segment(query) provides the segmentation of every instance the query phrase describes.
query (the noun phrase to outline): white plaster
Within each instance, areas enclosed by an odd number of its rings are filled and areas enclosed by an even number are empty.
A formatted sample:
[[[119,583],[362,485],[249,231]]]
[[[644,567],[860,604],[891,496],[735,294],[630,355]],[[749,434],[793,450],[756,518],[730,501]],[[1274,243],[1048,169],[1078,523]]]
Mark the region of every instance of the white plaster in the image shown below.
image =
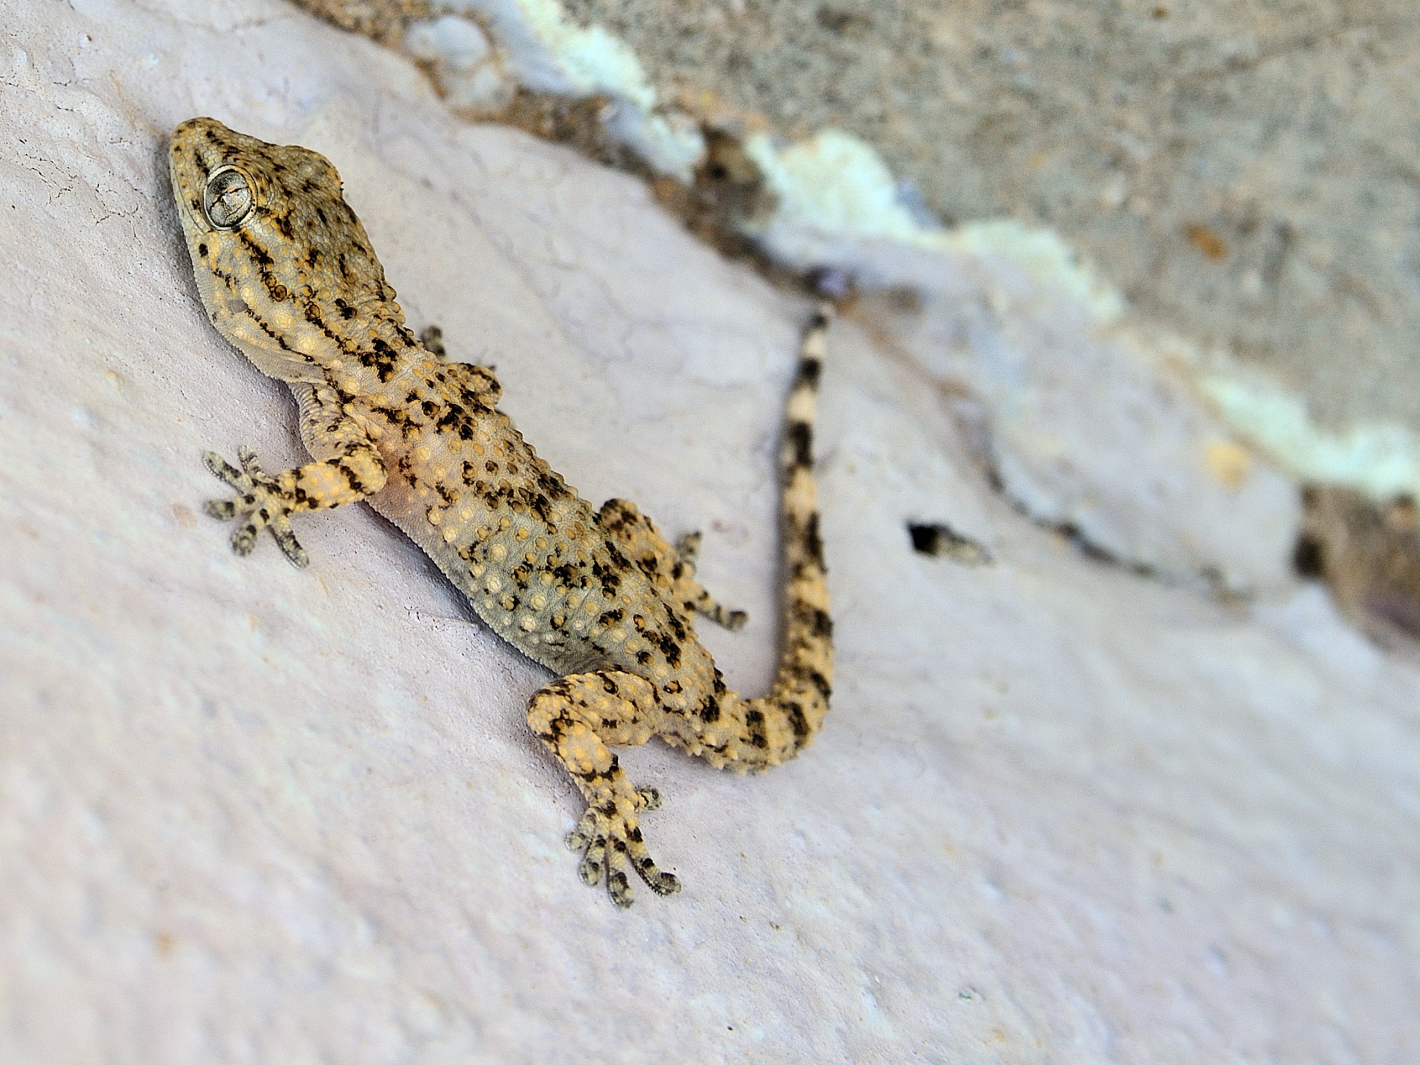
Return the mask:
[[[780,147],[770,135],[756,132],[745,139],[745,151],[761,169],[767,186],[779,200],[776,213],[759,233],[767,249],[778,258],[806,270],[831,265],[851,271],[869,286],[894,283],[890,273],[880,274],[870,256],[845,256],[844,241],[891,241],[916,249],[948,255],[972,255],[1005,259],[1024,269],[1039,286],[1057,288],[1082,303],[1092,317],[1103,323],[1117,320],[1123,312],[1123,298],[1111,288],[1052,231],[1007,219],[976,221],[949,230],[923,219],[921,210],[903,201],[900,185],[876,151],[856,136],[830,128],[800,142]]]
[[[633,49],[599,25],[581,27],[570,21],[558,0],[448,0],[447,8],[476,14],[487,21],[509,53],[512,71],[519,83],[534,91],[581,97],[601,94],[611,98],[615,106],[608,118],[608,128],[658,171],[688,182],[706,147],[697,125],[687,116],[664,107]]]
[[[470,19],[454,15],[446,15],[433,19],[416,21],[407,25],[401,41],[407,54],[430,65],[431,71],[452,107],[485,115],[497,112],[507,104],[515,88],[514,80],[504,71],[502,61],[482,28]]]
[[[1308,412],[1305,402],[1259,375],[1233,369],[1200,374],[1200,387],[1226,420],[1260,448],[1306,480],[1349,485],[1384,503],[1401,493],[1420,498],[1420,437],[1403,425],[1367,422],[1340,429],[1328,429],[1317,425]]]
[[[705,634],[732,685],[760,691],[774,662],[774,439],[806,308],[691,241],[636,182],[504,128],[459,125],[402,59],[276,4],[83,3],[12,10],[1,45],[0,183],[0,886],[0,1061],[32,1063],[667,1061],[1398,1061],[1420,1041],[1420,842],[1420,673],[1354,639],[1322,597],[1288,586],[1251,611],[1091,563],[1017,515],[986,487],[927,372],[941,354],[919,334],[908,357],[874,345],[852,320],[835,324],[824,380],[820,495],[839,643],[838,691],[823,735],[797,762],[755,779],[725,775],[655,744],[625,754],[634,775],[667,798],[645,826],[654,853],[687,887],[623,913],[580,882],[560,839],[579,814],[573,788],[525,731],[521,707],[547,676],[481,629],[413,546],[363,507],[309,518],[298,529],[313,564],[297,572],[268,540],[239,560],[199,503],[221,492],[198,456],[251,443],[272,470],[301,459],[292,400],[218,338],[200,309],[168,192],[164,141],[176,122],[198,113],[331,155],[415,326],[441,323],[454,356],[496,362],[510,412],[541,453],[594,500],[624,493],[674,534],[702,527],[704,578],[726,603],[752,611],[747,630]],[[994,564],[967,568],[910,552],[905,519],[939,519],[991,546]],[[1021,347],[1014,311],[1038,316],[1027,278],[962,343]]]

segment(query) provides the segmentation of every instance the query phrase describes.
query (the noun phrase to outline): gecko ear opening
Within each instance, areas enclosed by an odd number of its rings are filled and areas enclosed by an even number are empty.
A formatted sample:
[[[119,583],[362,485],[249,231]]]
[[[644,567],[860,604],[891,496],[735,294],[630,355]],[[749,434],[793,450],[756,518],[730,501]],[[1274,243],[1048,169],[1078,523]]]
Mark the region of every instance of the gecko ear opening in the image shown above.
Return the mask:
[[[226,165],[218,168],[209,175],[203,194],[203,208],[209,222],[215,229],[229,231],[240,225],[249,217],[254,207],[253,183],[248,175],[237,167]]]

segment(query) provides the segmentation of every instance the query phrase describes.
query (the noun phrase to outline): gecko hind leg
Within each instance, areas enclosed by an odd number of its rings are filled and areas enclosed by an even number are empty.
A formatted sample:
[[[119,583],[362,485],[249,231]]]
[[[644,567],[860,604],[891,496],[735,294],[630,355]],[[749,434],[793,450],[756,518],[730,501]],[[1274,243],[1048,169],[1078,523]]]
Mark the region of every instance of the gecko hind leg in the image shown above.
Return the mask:
[[[502,389],[494,373],[497,367],[450,361],[444,341],[441,326],[429,325],[419,335],[422,346],[445,365],[444,374],[466,393],[477,403],[492,408],[501,400]]]
[[[702,537],[701,532],[697,531],[683,536],[676,541],[674,548],[693,596],[689,602],[696,613],[733,632],[742,628],[748,620],[748,614],[742,610],[725,608],[698,582],[694,580]]]
[[[607,744],[640,745],[656,733],[660,711],[653,686],[643,678],[616,670],[570,675],[548,685],[533,697],[528,707],[528,725],[572,775],[588,806],[567,840],[569,848],[584,852],[578,870],[583,882],[593,886],[604,881],[614,904],[624,908],[633,903],[627,868],[628,864],[654,892],[665,896],[681,890],[677,877],[659,870],[644,844],[637,814],[660,806],[659,791],[633,788]]]
[[[732,631],[743,627],[748,617],[744,611],[725,608],[694,578],[701,536],[699,532],[688,534],[671,546],[649,517],[643,514],[635,504],[623,499],[611,499],[606,502],[598,513],[597,522],[631,557],[665,597],[678,606],[688,619],[696,612]]]

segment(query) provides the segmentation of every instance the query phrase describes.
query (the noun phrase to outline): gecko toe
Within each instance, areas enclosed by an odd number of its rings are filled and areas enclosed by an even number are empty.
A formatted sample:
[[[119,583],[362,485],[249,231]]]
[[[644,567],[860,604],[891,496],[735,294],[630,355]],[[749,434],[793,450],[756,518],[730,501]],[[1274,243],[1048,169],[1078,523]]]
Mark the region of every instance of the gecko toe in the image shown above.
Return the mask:
[[[675,551],[682,564],[693,573],[702,542],[702,534],[699,530],[679,537],[674,546]]]
[[[309,556],[299,543],[292,529],[289,518],[285,515],[277,515],[272,520],[270,525],[273,535],[286,558],[299,569],[309,565]]]
[[[242,471],[226,462],[217,452],[208,451],[203,453],[203,461],[206,468],[216,477],[231,487],[241,490],[248,490],[251,486],[251,482]]]
[[[238,450],[238,456],[243,472],[252,478],[260,478],[263,472],[256,453],[251,447],[241,446]]]
[[[232,533],[231,544],[234,552],[239,556],[244,557],[250,555],[254,547],[259,528],[254,521],[248,521]]]
[[[605,858],[606,850],[604,842],[594,842],[588,846],[578,870],[579,875],[583,882],[589,886],[595,886],[602,881],[606,868]]]
[[[634,897],[630,888],[627,876],[619,869],[612,869],[607,875],[607,885],[610,896],[614,904],[623,909],[628,908],[634,904]]]
[[[661,872],[654,867],[654,863],[651,863],[650,871],[638,867],[638,871],[651,889],[659,895],[664,896],[672,895],[681,891],[681,882],[674,874]]]

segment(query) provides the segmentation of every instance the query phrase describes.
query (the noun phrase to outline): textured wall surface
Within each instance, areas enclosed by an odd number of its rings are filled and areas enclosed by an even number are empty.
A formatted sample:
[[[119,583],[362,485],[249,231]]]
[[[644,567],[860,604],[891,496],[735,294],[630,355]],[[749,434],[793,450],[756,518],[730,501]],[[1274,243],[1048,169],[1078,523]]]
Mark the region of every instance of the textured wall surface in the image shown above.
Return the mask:
[[[746,631],[706,635],[732,685],[757,692],[775,654],[774,439],[804,307],[690,240],[636,182],[512,131],[451,120],[412,65],[278,3],[86,2],[11,6],[0,58],[0,471],[0,1060],[26,1063],[247,1061],[1410,1062],[1419,1048],[1420,670],[1381,654],[1339,622],[1320,591],[1262,574],[1256,599],[1224,601],[1086,559],[1059,536],[1027,522],[985,483],[961,388],[1013,395],[1027,416],[999,430],[1008,444],[1055,410],[1063,436],[1118,413],[1119,392],[1049,372],[1051,350],[1077,352],[1089,337],[985,263],[966,263],[914,320],[837,324],[823,397],[821,497],[840,648],[837,700],[822,737],[797,762],[756,779],[723,774],[655,745],[625,755],[637,778],[667,797],[645,831],[686,891],[621,912],[579,882],[561,839],[579,812],[574,790],[523,727],[523,705],[548,676],[484,631],[412,546],[363,506],[308,519],[299,530],[313,565],[295,571],[268,540],[239,560],[199,504],[222,489],[200,466],[200,451],[254,445],[270,469],[300,459],[293,402],[217,337],[200,308],[166,184],[165,139],[178,120],[205,113],[262,137],[313,146],[334,160],[414,325],[442,324],[453,357],[496,363],[508,411],[547,458],[590,498],[631,497],[673,534],[703,528],[705,583],[752,618]],[[1070,498],[1119,500],[1146,544],[1189,542],[1135,499],[1156,489],[1126,462],[1102,462]],[[1144,440],[1161,426],[1207,453],[1212,430],[1168,388],[1152,381],[1129,410]],[[912,552],[906,521],[940,521],[988,546],[994,562],[972,567]],[[1264,469],[1214,478],[1255,500],[1225,518],[1237,542],[1278,534]],[[1207,478],[1170,482],[1157,511],[1186,516]],[[1199,550],[1224,559],[1228,535]]]

